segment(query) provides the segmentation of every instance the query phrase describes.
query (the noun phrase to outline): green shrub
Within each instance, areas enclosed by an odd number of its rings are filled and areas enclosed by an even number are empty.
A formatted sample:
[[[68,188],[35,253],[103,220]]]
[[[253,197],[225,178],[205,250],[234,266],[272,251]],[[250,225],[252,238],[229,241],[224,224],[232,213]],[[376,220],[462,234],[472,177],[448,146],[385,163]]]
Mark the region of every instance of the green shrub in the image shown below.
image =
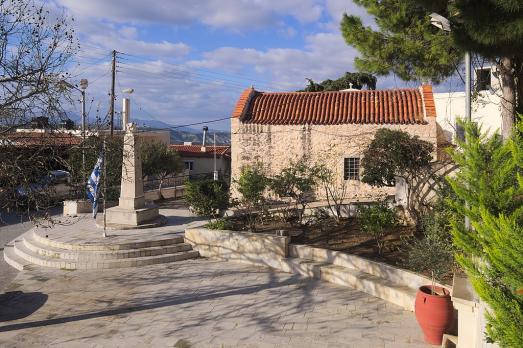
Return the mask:
[[[320,177],[321,167],[310,162],[307,157],[303,157],[296,161],[291,161],[288,166],[283,169],[279,174],[274,176],[270,181],[270,189],[281,199],[286,200],[290,200],[288,205],[282,212],[282,216],[292,216],[295,211],[298,223],[301,226],[304,221],[304,214],[307,206],[313,198],[314,191],[320,181]]]
[[[389,207],[386,202],[377,202],[379,203],[359,207],[358,212],[361,230],[366,233],[371,235],[375,239],[379,254],[381,255],[385,244],[385,240],[386,232],[397,225],[397,220],[395,211]]]
[[[223,181],[205,180],[201,180],[199,181],[188,181],[185,185],[185,200],[198,215],[214,218],[229,207],[229,189],[227,184]]]
[[[407,248],[408,256],[404,263],[407,268],[421,273],[426,272],[430,273],[432,277],[438,280],[442,280],[442,277],[451,273],[454,268],[454,249],[449,228],[449,219],[439,211],[435,211],[422,217],[422,227],[423,237],[419,239],[415,237],[407,243]]]
[[[222,218],[223,219],[218,219],[211,221],[208,222],[206,226],[208,229],[217,230],[229,230],[233,228],[233,226],[231,222],[226,219]]]
[[[266,202],[264,194],[269,184],[269,180],[261,163],[258,163],[252,166],[246,166],[242,168],[239,178],[235,182],[237,190],[241,196],[238,203],[245,213],[247,225],[251,231],[254,231],[256,224],[266,209]]]

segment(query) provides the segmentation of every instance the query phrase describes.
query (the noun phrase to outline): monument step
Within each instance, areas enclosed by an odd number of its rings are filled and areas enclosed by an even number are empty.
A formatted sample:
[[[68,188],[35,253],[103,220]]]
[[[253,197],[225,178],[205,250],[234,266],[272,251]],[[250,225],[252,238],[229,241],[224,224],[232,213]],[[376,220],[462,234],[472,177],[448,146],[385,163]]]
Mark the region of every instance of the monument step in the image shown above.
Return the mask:
[[[111,236],[99,242],[92,242],[78,241],[78,243],[64,242],[54,239],[47,238],[44,230],[37,229],[32,232],[34,241],[35,240],[41,244],[57,248],[76,251],[108,251],[123,250],[138,249],[171,245],[176,244],[184,243],[184,237],[181,235],[173,234],[168,237],[160,237],[153,239],[135,240],[131,241],[111,242]],[[137,230],[137,235],[141,232]]]
[[[23,240],[18,239],[14,243],[14,252],[21,258],[33,264],[46,267],[70,270],[81,269],[103,269],[118,268],[135,267],[162,263],[166,263],[184,260],[199,257],[199,252],[194,250],[184,251],[159,255],[120,259],[98,260],[86,260],[64,259],[53,258],[39,254],[27,248]]]
[[[14,249],[14,245],[5,245],[4,247],[3,254],[5,262],[14,268],[20,271],[33,269],[34,265],[28,261],[18,255],[17,254]]]
[[[96,250],[92,251],[72,250],[65,249],[54,247],[49,245],[45,245],[36,240],[32,234],[24,234],[23,239],[24,243],[27,248],[35,253],[54,259],[69,259],[81,261],[93,261],[121,259],[133,258],[150,256],[154,256],[192,250],[192,245],[185,243],[179,243],[167,245],[141,248],[137,249],[125,249],[102,251]]]

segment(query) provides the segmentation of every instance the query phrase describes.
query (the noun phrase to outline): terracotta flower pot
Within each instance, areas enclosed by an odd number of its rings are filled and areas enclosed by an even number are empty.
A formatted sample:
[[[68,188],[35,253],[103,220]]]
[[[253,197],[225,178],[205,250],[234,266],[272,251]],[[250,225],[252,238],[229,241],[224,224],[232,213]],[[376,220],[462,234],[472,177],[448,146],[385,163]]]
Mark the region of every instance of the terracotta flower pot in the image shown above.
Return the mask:
[[[448,328],[452,321],[454,312],[449,290],[438,286],[427,285],[419,288],[416,298],[415,305],[415,312],[416,318],[424,334],[425,341],[430,344],[437,345],[441,345],[444,332]],[[435,294],[432,294],[432,288]]]

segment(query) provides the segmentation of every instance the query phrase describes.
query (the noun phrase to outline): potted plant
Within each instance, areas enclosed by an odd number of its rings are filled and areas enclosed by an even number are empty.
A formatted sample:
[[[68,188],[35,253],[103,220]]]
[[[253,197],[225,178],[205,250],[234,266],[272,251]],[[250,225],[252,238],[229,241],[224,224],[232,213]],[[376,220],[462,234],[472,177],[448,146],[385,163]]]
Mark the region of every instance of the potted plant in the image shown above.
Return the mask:
[[[425,341],[430,344],[441,345],[443,335],[452,322],[454,310],[449,290],[443,287],[435,285],[434,279],[432,285],[425,285],[420,287],[417,293],[415,303],[415,316],[424,334]]]
[[[442,341],[442,336],[452,323],[454,311],[449,290],[436,284],[436,279],[440,279],[445,275],[451,274],[455,264],[453,256],[454,252],[444,214],[433,212],[423,218],[423,236],[419,239],[415,237],[408,243],[408,258],[406,264],[408,268],[418,272],[426,273],[430,272],[432,280],[431,285],[424,285],[420,287],[416,296],[415,311],[416,318],[424,333],[425,341],[430,344],[440,345]]]

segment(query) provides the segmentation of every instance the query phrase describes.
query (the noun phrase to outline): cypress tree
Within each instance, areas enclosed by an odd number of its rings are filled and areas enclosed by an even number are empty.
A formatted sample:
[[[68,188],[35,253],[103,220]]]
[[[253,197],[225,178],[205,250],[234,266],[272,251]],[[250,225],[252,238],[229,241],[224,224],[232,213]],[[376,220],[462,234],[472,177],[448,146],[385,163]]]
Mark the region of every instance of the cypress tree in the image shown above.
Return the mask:
[[[467,142],[459,143],[460,148],[452,151],[451,155],[460,168],[454,177],[450,178],[449,183],[458,198],[448,202],[456,214],[452,222],[453,243],[458,247],[457,260],[467,273],[478,295],[489,307],[487,333],[491,339],[499,343],[501,347],[523,347],[523,294],[518,294],[518,290],[523,287],[523,179],[523,137],[517,133],[508,141],[504,143],[500,135],[489,137],[481,134],[480,128],[472,123],[466,123],[465,128]],[[470,218],[472,229],[467,229],[463,223],[465,215]]]

